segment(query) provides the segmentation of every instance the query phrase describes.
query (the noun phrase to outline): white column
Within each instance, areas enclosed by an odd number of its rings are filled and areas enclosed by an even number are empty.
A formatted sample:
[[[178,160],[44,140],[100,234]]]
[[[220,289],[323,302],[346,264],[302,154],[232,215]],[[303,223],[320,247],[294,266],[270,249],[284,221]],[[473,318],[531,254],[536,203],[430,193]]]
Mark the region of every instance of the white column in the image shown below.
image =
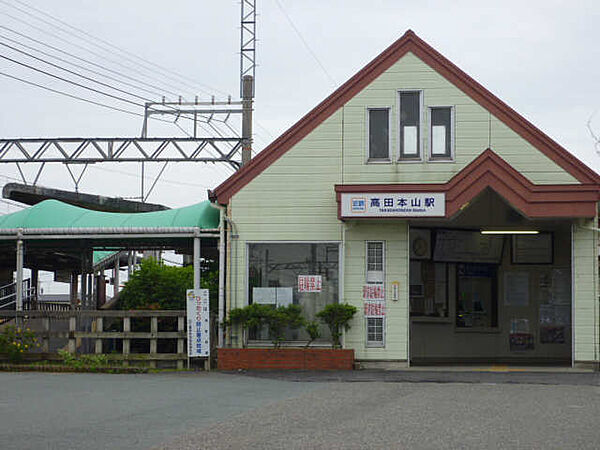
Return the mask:
[[[16,311],[23,311],[23,259],[23,241],[20,239],[17,240],[16,257]]]
[[[114,278],[114,287],[113,298],[117,296],[118,296],[120,283],[120,254],[118,254],[115,263],[113,280]]]
[[[193,289],[200,289],[200,268],[201,248],[200,237],[194,237],[193,248],[193,264],[194,280],[194,284]]]
[[[219,324],[218,331],[218,347],[222,348],[224,345],[224,329],[222,325],[224,321],[225,290],[225,213],[224,208],[220,208],[219,241],[219,281],[218,304],[218,320]]]

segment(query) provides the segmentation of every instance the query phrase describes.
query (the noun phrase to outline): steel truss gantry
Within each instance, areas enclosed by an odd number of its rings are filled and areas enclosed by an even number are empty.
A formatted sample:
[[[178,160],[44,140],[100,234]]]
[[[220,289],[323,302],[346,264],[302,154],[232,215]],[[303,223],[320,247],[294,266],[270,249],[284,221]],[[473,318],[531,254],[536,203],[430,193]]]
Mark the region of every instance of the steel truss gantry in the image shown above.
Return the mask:
[[[240,166],[240,151],[243,140],[239,137],[208,137],[204,138],[164,137],[134,138],[130,137],[116,138],[99,138],[34,138],[0,139],[0,163],[46,163],[89,164],[103,162],[202,162],[208,163],[224,162],[237,170]]]

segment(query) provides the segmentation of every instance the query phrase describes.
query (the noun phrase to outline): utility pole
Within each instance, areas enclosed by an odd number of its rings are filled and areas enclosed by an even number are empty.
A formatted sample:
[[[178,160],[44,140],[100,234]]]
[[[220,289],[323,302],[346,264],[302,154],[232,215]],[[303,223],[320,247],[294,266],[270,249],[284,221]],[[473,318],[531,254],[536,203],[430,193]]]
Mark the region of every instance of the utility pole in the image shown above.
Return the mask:
[[[249,162],[251,158],[252,146],[252,118],[253,100],[254,80],[251,75],[245,75],[242,80],[242,156],[241,161],[243,166]]]

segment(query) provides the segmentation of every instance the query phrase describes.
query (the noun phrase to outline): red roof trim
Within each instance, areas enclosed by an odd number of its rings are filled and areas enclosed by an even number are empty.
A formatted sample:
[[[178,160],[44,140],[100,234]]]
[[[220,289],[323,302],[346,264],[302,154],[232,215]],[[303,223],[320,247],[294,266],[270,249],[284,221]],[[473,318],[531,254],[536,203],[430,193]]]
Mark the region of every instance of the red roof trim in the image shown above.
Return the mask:
[[[489,148],[446,183],[438,184],[370,184],[336,185],[335,190],[338,203],[338,218],[342,220],[340,202],[342,193],[376,192],[380,193],[407,192],[444,192],[446,197],[446,218],[451,218],[467,205],[475,197],[485,189],[491,188],[529,218],[595,217],[597,203],[600,199],[600,185],[535,185],[522,175]]]
[[[422,40],[410,29],[400,38],[274,141],[247,164],[209,194],[210,198],[224,204],[237,192],[313,130],[359,92],[408,52],[412,52],[472,98],[487,109],[504,123],[583,184],[600,184],[600,176],[490,92],[446,58]]]

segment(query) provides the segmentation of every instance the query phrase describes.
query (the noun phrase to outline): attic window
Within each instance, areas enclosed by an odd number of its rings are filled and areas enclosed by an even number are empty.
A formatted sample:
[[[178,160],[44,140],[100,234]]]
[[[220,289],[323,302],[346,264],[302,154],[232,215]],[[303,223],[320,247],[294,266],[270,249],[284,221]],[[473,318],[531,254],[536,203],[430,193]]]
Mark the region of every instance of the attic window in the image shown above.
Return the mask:
[[[447,159],[452,158],[453,143],[452,122],[452,107],[430,107],[430,159]]]
[[[390,161],[389,148],[389,108],[373,108],[368,110],[368,161]]]
[[[421,91],[410,91],[408,92],[400,92],[400,159],[420,159],[421,155],[420,143],[421,141]]]

